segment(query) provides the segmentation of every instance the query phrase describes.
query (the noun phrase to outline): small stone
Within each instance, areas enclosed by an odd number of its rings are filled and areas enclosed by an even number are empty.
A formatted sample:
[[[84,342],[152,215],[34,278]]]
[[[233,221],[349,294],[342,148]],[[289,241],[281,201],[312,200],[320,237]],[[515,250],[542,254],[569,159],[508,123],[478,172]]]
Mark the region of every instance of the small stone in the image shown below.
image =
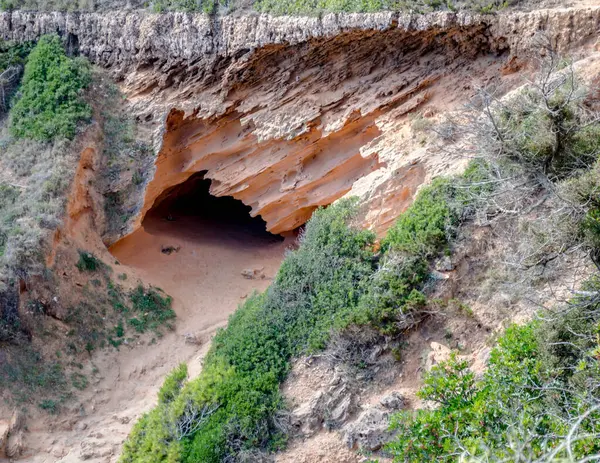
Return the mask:
[[[86,423],[82,422],[78,422],[75,426],[75,430],[79,432],[83,431],[84,430],[88,427]]]
[[[195,335],[191,333],[187,333],[183,335],[187,344],[197,345],[201,345],[202,344],[202,340]]]
[[[453,271],[455,267],[450,257],[446,256],[437,261],[435,265],[435,270],[439,271],[440,272],[446,272]]]
[[[6,456],[9,458],[14,458],[19,456],[22,452],[24,447],[23,444],[23,433],[21,429],[15,433],[11,433],[8,439],[8,442],[6,448]]]
[[[432,350],[428,353],[425,367],[427,371],[430,371],[433,366],[442,362],[447,361],[450,357],[451,353],[451,349],[446,346],[436,342],[431,342],[430,346]]]
[[[264,274],[264,267],[260,267],[262,268],[246,269],[242,270],[241,274],[244,278],[249,279],[264,279],[266,278]]]
[[[66,453],[65,449],[61,446],[55,446],[51,451],[51,453],[54,457],[59,458],[61,458],[66,455]]]
[[[180,251],[181,247],[182,246],[177,246],[163,245],[161,248],[161,252],[164,254],[169,255],[173,253],[174,252],[176,253]]]
[[[404,397],[398,392],[395,391],[390,394],[384,397],[380,400],[380,404],[385,408],[389,410],[394,411],[402,409],[405,405],[406,401]]]

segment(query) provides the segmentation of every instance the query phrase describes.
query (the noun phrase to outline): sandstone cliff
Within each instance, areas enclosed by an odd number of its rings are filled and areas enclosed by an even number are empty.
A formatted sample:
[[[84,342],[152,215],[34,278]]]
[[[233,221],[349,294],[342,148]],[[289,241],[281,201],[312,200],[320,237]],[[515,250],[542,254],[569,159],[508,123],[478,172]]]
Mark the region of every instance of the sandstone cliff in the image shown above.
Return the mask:
[[[545,32],[560,50],[591,43],[600,23],[600,8],[572,10],[554,10],[486,16],[446,13],[415,16],[394,13],[329,15],[318,18],[295,18],[261,15],[217,17],[179,13],[156,15],[143,12],[97,13],[48,13],[16,12],[0,14],[0,38],[22,41],[55,32],[64,36],[71,50],[82,54],[120,79],[138,119],[155,129],[156,162],[143,198],[128,198],[133,219],[119,232],[122,236],[140,225],[144,215],[164,192],[199,171],[212,180],[211,193],[232,196],[251,206],[253,215],[261,215],[272,232],[279,233],[299,227],[319,205],[326,205],[346,194],[357,194],[363,198],[363,223],[381,232],[407,206],[419,185],[431,175],[459,164],[461,160],[429,155],[423,147],[427,140],[416,138],[409,128],[407,115],[419,112],[428,116],[453,108],[479,84],[514,85],[509,76],[516,67],[523,66],[539,32]],[[105,238],[113,242],[118,235]]]

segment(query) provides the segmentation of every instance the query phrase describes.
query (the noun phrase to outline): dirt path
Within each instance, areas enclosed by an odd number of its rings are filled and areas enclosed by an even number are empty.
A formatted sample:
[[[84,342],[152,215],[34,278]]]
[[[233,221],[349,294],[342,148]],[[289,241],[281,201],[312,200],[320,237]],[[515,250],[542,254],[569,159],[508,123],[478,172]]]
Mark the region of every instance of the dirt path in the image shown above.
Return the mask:
[[[117,461],[122,444],[138,417],[155,405],[157,391],[167,373],[182,361],[188,363],[192,377],[200,371],[202,358],[208,349],[210,338],[217,328],[225,325],[227,318],[253,290],[265,290],[281,263],[287,243],[264,234],[257,234],[244,228],[191,216],[169,221],[158,213],[149,217],[142,228],[113,247],[110,251],[122,264],[118,271],[125,271],[130,279],[137,278],[161,288],[174,297],[174,308],[178,317],[175,330],[156,340],[149,339],[134,346],[122,346],[120,352],[105,350],[94,355],[87,374],[92,380],[90,386],[68,405],[58,418],[40,414],[40,420],[31,420],[25,439],[26,452],[21,461],[39,463],[83,461],[109,463]],[[241,275],[245,269],[257,271],[258,277],[250,279]],[[165,247],[179,249],[168,254],[161,251]],[[189,343],[191,337],[197,342]]]

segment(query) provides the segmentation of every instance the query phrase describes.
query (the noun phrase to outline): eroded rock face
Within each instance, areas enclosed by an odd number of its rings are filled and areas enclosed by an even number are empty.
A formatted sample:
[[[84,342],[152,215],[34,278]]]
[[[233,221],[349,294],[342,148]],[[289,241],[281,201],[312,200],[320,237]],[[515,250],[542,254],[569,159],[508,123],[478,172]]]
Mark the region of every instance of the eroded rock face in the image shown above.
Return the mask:
[[[139,11],[102,13],[58,13],[0,12],[0,38],[12,40],[32,40],[43,34],[57,32],[65,37],[69,50],[79,52],[120,79],[138,119],[155,128],[156,163],[143,197],[138,198],[125,234],[141,224],[143,217],[163,192],[201,171],[212,181],[211,194],[232,196],[251,206],[253,215],[261,215],[274,234],[293,229],[304,223],[317,206],[328,204],[348,193],[362,197],[361,222],[382,233],[411,201],[418,187],[430,177],[460,165],[460,160],[441,155],[436,157],[406,139],[407,114],[419,111],[431,114],[450,109],[473,91],[473,82],[487,83],[519,68],[519,62],[534,45],[536,35],[544,30],[560,51],[592,41],[600,23],[600,8],[576,10],[545,10],[489,16],[447,13],[435,13],[421,16],[392,13],[326,15],[321,18],[275,17],[264,15],[213,17],[197,14],[176,13],[157,15]]]
[[[455,78],[453,70],[466,65],[489,51],[482,26],[441,31],[408,32],[399,28],[390,28],[383,31],[357,31],[343,33],[332,38],[312,40],[295,45],[268,46],[212,75],[212,81],[192,81],[175,100],[183,101],[203,94],[203,101],[190,116],[178,109],[169,112],[153,179],[148,185],[143,205],[135,223],[136,227],[162,193],[200,171],[211,180],[211,194],[218,196],[231,196],[252,207],[251,215],[261,215],[272,233],[291,231],[303,224],[317,207],[329,204],[352,191],[357,181],[377,172],[386,172],[383,181],[404,171],[406,176],[397,202],[389,201],[391,214],[378,216],[377,224],[385,228],[411,200],[417,187],[423,182],[427,170],[416,160],[407,168],[394,169],[401,156],[398,126],[406,122],[406,114],[431,101],[436,89]]]

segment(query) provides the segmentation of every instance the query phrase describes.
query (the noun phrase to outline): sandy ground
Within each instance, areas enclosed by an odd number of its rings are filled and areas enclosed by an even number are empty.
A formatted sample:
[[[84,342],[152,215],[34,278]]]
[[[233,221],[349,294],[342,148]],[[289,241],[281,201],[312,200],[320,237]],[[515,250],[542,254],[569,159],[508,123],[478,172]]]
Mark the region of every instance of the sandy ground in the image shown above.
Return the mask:
[[[117,460],[123,442],[138,417],[155,405],[157,391],[167,373],[182,361],[188,363],[191,377],[201,370],[201,359],[209,348],[210,338],[217,328],[226,324],[227,318],[250,293],[267,288],[282,260],[288,243],[240,226],[189,216],[169,221],[158,213],[145,220],[143,228],[114,246],[111,252],[121,264],[119,270],[128,273],[129,279],[140,278],[145,282],[159,287],[172,296],[178,319],[174,331],[157,340],[145,339],[136,345],[122,346],[120,352],[105,350],[94,355],[88,369],[96,368],[97,373],[90,371],[91,384],[58,417],[44,416],[32,420],[25,437],[26,452],[19,461],[38,463],[87,461],[109,463]],[[245,270],[260,270],[258,278],[248,279],[241,274]],[[179,251],[166,254],[161,251],[164,246],[179,247]]]
[[[215,222],[192,216],[179,217],[173,222],[155,214],[150,220],[146,220],[143,227],[114,246],[111,251],[120,262],[135,269],[137,273],[145,282],[159,287],[174,297],[176,311],[180,321],[177,329],[183,334],[201,335],[212,332],[217,327],[222,325],[243,299],[256,290],[265,290],[278,269],[286,246],[282,241],[263,235],[229,227],[225,223],[215,227]],[[256,279],[248,279],[241,275],[243,270],[256,270],[259,275]],[[161,247],[172,247],[180,250],[167,254],[161,252]]]

